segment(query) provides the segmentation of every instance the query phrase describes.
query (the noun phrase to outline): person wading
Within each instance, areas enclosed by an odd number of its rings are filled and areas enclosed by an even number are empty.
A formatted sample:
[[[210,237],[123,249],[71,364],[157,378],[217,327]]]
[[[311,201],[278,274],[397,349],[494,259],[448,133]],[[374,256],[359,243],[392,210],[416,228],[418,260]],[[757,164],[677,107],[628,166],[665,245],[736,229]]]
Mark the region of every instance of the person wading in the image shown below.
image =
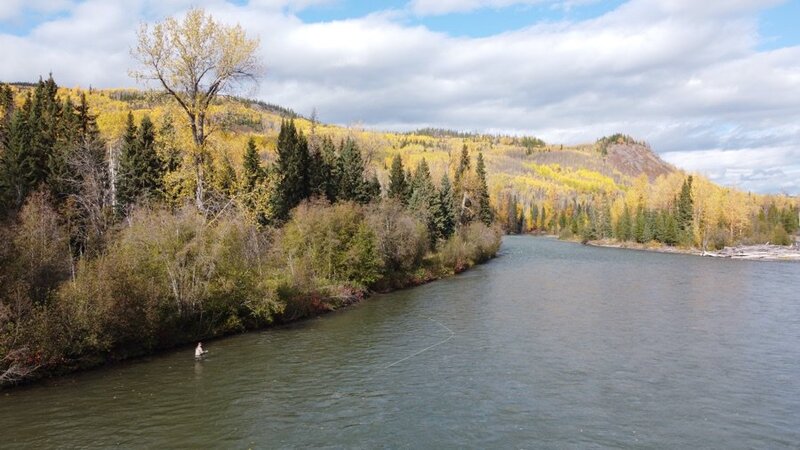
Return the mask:
[[[204,355],[209,353],[202,348],[202,342],[198,342],[197,346],[195,350],[195,358],[197,359],[201,359]]]

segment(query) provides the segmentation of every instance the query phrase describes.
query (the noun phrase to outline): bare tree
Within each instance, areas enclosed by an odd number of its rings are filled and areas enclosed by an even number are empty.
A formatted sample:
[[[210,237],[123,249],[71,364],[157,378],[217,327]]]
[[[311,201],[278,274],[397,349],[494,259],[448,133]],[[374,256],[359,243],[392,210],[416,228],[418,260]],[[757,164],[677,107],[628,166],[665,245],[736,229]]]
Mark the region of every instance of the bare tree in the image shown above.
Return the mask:
[[[259,45],[258,39],[249,39],[240,25],[228,26],[217,22],[202,9],[191,9],[181,21],[171,17],[150,27],[146,24],[142,25],[138,33],[138,45],[131,53],[141,66],[138,70],[131,71],[131,75],[140,81],[157,80],[163,89],[176,100],[187,115],[194,142],[193,162],[197,181],[195,200],[199,209],[204,210],[204,184],[203,167],[206,155],[205,143],[209,133],[208,122],[208,110],[214,98],[241,83],[255,80],[261,69],[257,53]]]

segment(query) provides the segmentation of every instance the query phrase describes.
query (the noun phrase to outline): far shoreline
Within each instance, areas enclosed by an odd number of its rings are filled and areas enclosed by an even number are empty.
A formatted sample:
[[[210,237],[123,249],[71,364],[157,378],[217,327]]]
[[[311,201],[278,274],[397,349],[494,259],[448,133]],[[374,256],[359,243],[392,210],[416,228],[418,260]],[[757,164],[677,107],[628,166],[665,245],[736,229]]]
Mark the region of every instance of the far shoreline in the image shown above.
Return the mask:
[[[800,262],[800,248],[796,245],[786,246],[767,244],[741,245],[727,247],[717,251],[705,251],[692,247],[685,247],[669,246],[661,244],[644,244],[633,242],[622,242],[605,239],[603,240],[591,240],[582,244],[595,247],[612,248],[672,254],[679,254],[737,260],[783,262]]]

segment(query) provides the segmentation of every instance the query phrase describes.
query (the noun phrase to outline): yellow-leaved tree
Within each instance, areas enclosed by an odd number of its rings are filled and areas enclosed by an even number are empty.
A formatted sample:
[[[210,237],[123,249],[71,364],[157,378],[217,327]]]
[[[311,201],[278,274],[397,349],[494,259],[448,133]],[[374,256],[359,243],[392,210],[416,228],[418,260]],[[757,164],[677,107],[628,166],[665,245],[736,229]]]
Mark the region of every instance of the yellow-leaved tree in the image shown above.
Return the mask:
[[[183,19],[168,18],[152,26],[143,23],[138,33],[138,43],[131,53],[141,66],[131,71],[131,75],[139,81],[157,81],[163,90],[175,99],[188,118],[194,145],[192,159],[196,178],[195,201],[200,210],[204,210],[204,180],[203,169],[206,157],[206,140],[209,134],[209,108],[216,97],[242,83],[255,81],[262,68],[257,54],[259,43],[258,38],[249,38],[240,25],[230,26],[217,22],[203,10],[198,8],[189,10]]]

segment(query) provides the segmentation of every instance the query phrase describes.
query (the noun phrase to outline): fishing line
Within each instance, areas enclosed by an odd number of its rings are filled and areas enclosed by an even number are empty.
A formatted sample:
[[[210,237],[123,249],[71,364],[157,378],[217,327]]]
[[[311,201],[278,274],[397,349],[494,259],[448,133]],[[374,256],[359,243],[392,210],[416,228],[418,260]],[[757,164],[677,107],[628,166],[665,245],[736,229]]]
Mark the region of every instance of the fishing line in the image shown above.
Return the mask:
[[[437,320],[427,316],[427,319],[437,324],[441,327],[448,331],[451,334],[443,340],[423,349],[412,354],[406,357],[392,363],[384,367],[384,369],[387,369],[410,359],[447,342],[453,338],[455,334],[451,329]]]

